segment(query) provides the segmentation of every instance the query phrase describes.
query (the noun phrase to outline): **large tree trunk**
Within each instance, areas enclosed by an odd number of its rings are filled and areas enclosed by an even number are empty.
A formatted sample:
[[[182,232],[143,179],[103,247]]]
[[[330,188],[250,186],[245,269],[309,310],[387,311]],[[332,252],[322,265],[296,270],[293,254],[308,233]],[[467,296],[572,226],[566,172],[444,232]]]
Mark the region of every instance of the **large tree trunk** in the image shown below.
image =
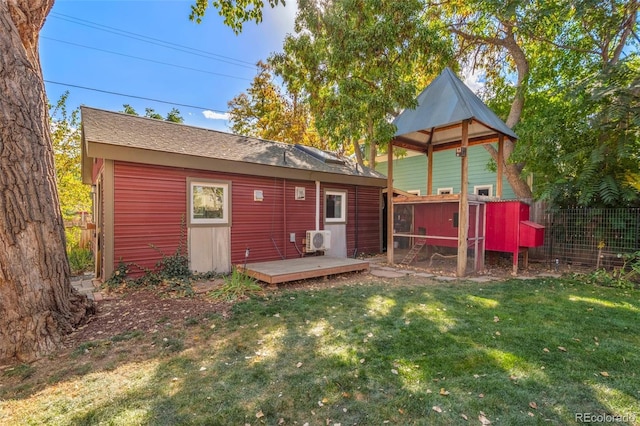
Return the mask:
[[[55,173],[46,99],[38,52],[38,34],[54,0],[0,0],[0,363],[33,360],[55,349],[64,335],[80,323],[93,308],[93,304],[74,290],[70,284],[68,262],[65,250],[64,230],[55,182]]]

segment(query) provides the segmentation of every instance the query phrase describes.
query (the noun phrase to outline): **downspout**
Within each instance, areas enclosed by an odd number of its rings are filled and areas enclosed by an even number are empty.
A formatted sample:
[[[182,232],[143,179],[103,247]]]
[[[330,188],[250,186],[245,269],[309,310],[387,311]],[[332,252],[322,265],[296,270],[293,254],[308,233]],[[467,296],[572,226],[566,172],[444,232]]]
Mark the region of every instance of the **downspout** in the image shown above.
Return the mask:
[[[316,202],[315,221],[315,230],[320,230],[320,181],[315,181],[316,187]]]

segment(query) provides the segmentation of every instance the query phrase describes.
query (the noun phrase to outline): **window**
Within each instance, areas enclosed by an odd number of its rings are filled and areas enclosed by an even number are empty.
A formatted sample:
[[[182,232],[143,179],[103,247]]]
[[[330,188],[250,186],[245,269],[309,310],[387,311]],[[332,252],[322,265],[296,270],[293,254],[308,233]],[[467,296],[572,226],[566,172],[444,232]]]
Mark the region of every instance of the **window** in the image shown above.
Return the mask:
[[[341,191],[327,190],[325,193],[325,223],[346,223],[347,218],[346,214],[347,210],[346,208],[347,194],[345,191]]]
[[[204,225],[229,224],[229,182],[224,182],[201,180],[189,181],[189,224],[194,225]]]
[[[492,189],[493,185],[481,185],[477,186],[474,186],[474,193],[477,195],[482,196],[486,196],[491,197],[492,195]]]
[[[451,187],[447,188],[438,188],[437,190],[437,194],[440,195],[448,195],[453,194],[453,188]]]
[[[421,191],[418,189],[416,190],[408,190],[407,193],[414,195],[419,196],[421,195]]]

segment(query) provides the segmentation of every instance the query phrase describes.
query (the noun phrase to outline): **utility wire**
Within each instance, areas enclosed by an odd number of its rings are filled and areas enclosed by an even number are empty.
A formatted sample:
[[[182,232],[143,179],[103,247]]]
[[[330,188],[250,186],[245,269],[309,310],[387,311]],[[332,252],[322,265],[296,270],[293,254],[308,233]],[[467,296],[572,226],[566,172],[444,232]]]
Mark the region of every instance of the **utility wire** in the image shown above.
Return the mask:
[[[45,36],[41,36],[40,38],[84,48],[112,54],[135,59],[168,66],[214,75],[230,78],[247,81],[252,81],[251,79],[242,77],[208,71],[190,67],[183,66],[141,57],[125,54],[104,49],[97,48],[76,43],[57,39]]]
[[[53,12],[49,15],[55,18],[91,28],[144,42],[202,57],[227,63],[232,65],[251,69],[255,69],[256,65],[250,62],[206,51],[175,43],[132,32],[123,30],[67,15],[56,12]]]
[[[59,85],[103,93],[108,94],[121,96],[131,98],[146,100],[171,105],[184,107],[211,111],[223,114],[228,112],[215,109],[199,106],[197,106],[172,102],[134,95],[120,93],[116,92],[93,88],[71,84],[53,81],[44,79],[44,82],[51,84]]]

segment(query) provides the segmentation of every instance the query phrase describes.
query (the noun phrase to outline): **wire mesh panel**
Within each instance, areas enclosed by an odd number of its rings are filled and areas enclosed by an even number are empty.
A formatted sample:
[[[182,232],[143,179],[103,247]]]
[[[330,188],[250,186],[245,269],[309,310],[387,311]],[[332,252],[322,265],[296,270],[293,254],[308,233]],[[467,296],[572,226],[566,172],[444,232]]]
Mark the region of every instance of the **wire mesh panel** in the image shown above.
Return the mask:
[[[394,209],[394,231],[393,235],[394,253],[394,263],[435,270],[452,274],[456,273],[458,253],[459,202],[455,201],[406,204],[395,204]],[[484,269],[485,234],[485,215],[486,211],[484,203],[469,204],[467,224],[468,229],[466,273],[478,272]]]
[[[548,211],[545,220],[546,231],[545,240],[545,251],[548,263],[581,265],[607,268],[621,265],[623,254],[640,251],[640,209],[636,208],[627,209],[567,209]]]

